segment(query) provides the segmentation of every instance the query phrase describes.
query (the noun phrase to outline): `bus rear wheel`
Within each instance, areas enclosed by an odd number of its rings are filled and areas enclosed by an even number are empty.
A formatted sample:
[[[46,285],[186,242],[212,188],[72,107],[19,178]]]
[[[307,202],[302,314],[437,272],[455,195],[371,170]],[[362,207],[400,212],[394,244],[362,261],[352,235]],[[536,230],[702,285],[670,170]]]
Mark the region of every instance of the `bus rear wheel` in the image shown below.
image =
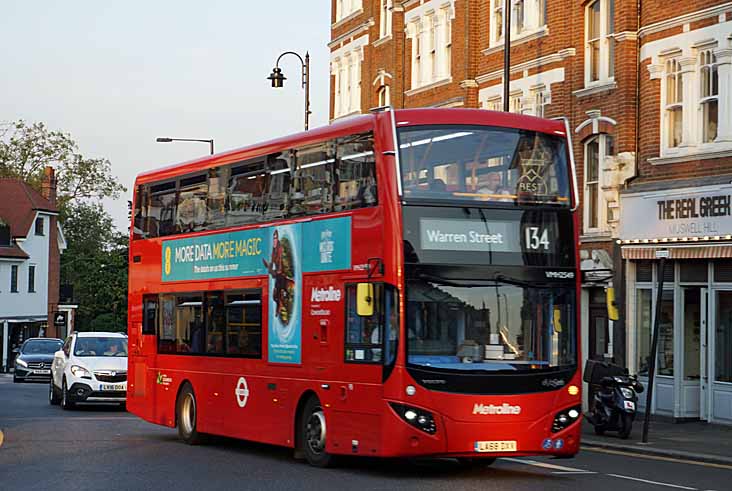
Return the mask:
[[[313,397],[308,400],[303,409],[300,432],[301,432],[300,443],[304,454],[309,464],[316,467],[327,467],[331,465],[333,461],[333,456],[325,451],[326,445],[327,427],[324,412],[318,399]]]
[[[190,384],[185,383],[179,394],[176,404],[176,419],[179,438],[188,445],[196,445],[202,443],[202,436],[197,430],[197,407],[195,395]]]

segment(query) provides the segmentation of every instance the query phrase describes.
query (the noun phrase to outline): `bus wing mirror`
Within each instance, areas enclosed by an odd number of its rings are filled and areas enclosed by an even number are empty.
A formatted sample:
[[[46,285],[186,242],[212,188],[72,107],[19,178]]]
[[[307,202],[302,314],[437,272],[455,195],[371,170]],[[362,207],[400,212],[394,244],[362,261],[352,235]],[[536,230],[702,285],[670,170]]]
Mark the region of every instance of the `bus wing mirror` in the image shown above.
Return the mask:
[[[374,289],[372,283],[361,283],[357,285],[357,315],[364,317],[368,317],[372,316],[374,311],[373,298]]]
[[[611,287],[606,288],[606,293],[607,311],[609,320],[615,321],[619,320],[619,312],[617,304],[615,300],[615,290]]]

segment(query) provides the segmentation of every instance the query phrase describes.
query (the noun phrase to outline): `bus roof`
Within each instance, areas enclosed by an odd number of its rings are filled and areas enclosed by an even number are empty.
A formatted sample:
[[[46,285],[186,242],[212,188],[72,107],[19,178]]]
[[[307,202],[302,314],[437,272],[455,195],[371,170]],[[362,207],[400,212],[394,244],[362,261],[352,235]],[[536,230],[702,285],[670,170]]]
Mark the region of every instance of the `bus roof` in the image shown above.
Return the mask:
[[[289,148],[309,144],[350,133],[364,132],[374,128],[376,117],[385,112],[373,112],[368,114],[347,118],[322,127],[219,153],[213,155],[173,164],[141,173],[136,177],[136,184],[168,179],[176,176],[252,158]],[[530,130],[565,136],[565,126],[561,120],[550,120],[524,115],[478,109],[446,108],[420,108],[394,110],[397,127],[425,125],[489,125]]]

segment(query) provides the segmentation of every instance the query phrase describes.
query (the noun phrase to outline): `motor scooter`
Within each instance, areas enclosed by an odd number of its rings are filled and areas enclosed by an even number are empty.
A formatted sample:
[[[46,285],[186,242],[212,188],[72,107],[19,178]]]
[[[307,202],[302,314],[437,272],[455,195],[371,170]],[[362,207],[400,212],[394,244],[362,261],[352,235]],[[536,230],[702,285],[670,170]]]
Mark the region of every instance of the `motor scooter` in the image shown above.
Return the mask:
[[[590,409],[587,419],[594,427],[596,435],[602,435],[607,431],[617,431],[621,439],[627,439],[630,435],[637,408],[638,394],[643,392],[644,388],[635,375],[628,375],[626,369],[624,375],[614,375],[604,376],[600,379],[599,384],[594,386],[595,392],[590,404]]]

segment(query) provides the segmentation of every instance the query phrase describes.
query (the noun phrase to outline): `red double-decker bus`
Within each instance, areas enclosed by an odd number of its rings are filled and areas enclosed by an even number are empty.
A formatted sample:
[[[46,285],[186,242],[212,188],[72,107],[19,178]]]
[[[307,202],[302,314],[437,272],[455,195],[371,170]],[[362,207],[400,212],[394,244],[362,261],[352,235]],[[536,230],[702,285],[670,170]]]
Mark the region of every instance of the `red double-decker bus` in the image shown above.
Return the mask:
[[[467,464],[488,464],[500,456],[537,455],[573,456],[579,449],[580,390],[578,322],[577,188],[566,123],[484,110],[442,109],[393,110],[386,108],[320,129],[140,174],[136,181],[129,268],[129,354],[128,409],[145,420],[178,429],[181,440],[196,444],[204,434],[215,434],[291,447],[313,465],[327,466],[334,455],[454,457]]]

